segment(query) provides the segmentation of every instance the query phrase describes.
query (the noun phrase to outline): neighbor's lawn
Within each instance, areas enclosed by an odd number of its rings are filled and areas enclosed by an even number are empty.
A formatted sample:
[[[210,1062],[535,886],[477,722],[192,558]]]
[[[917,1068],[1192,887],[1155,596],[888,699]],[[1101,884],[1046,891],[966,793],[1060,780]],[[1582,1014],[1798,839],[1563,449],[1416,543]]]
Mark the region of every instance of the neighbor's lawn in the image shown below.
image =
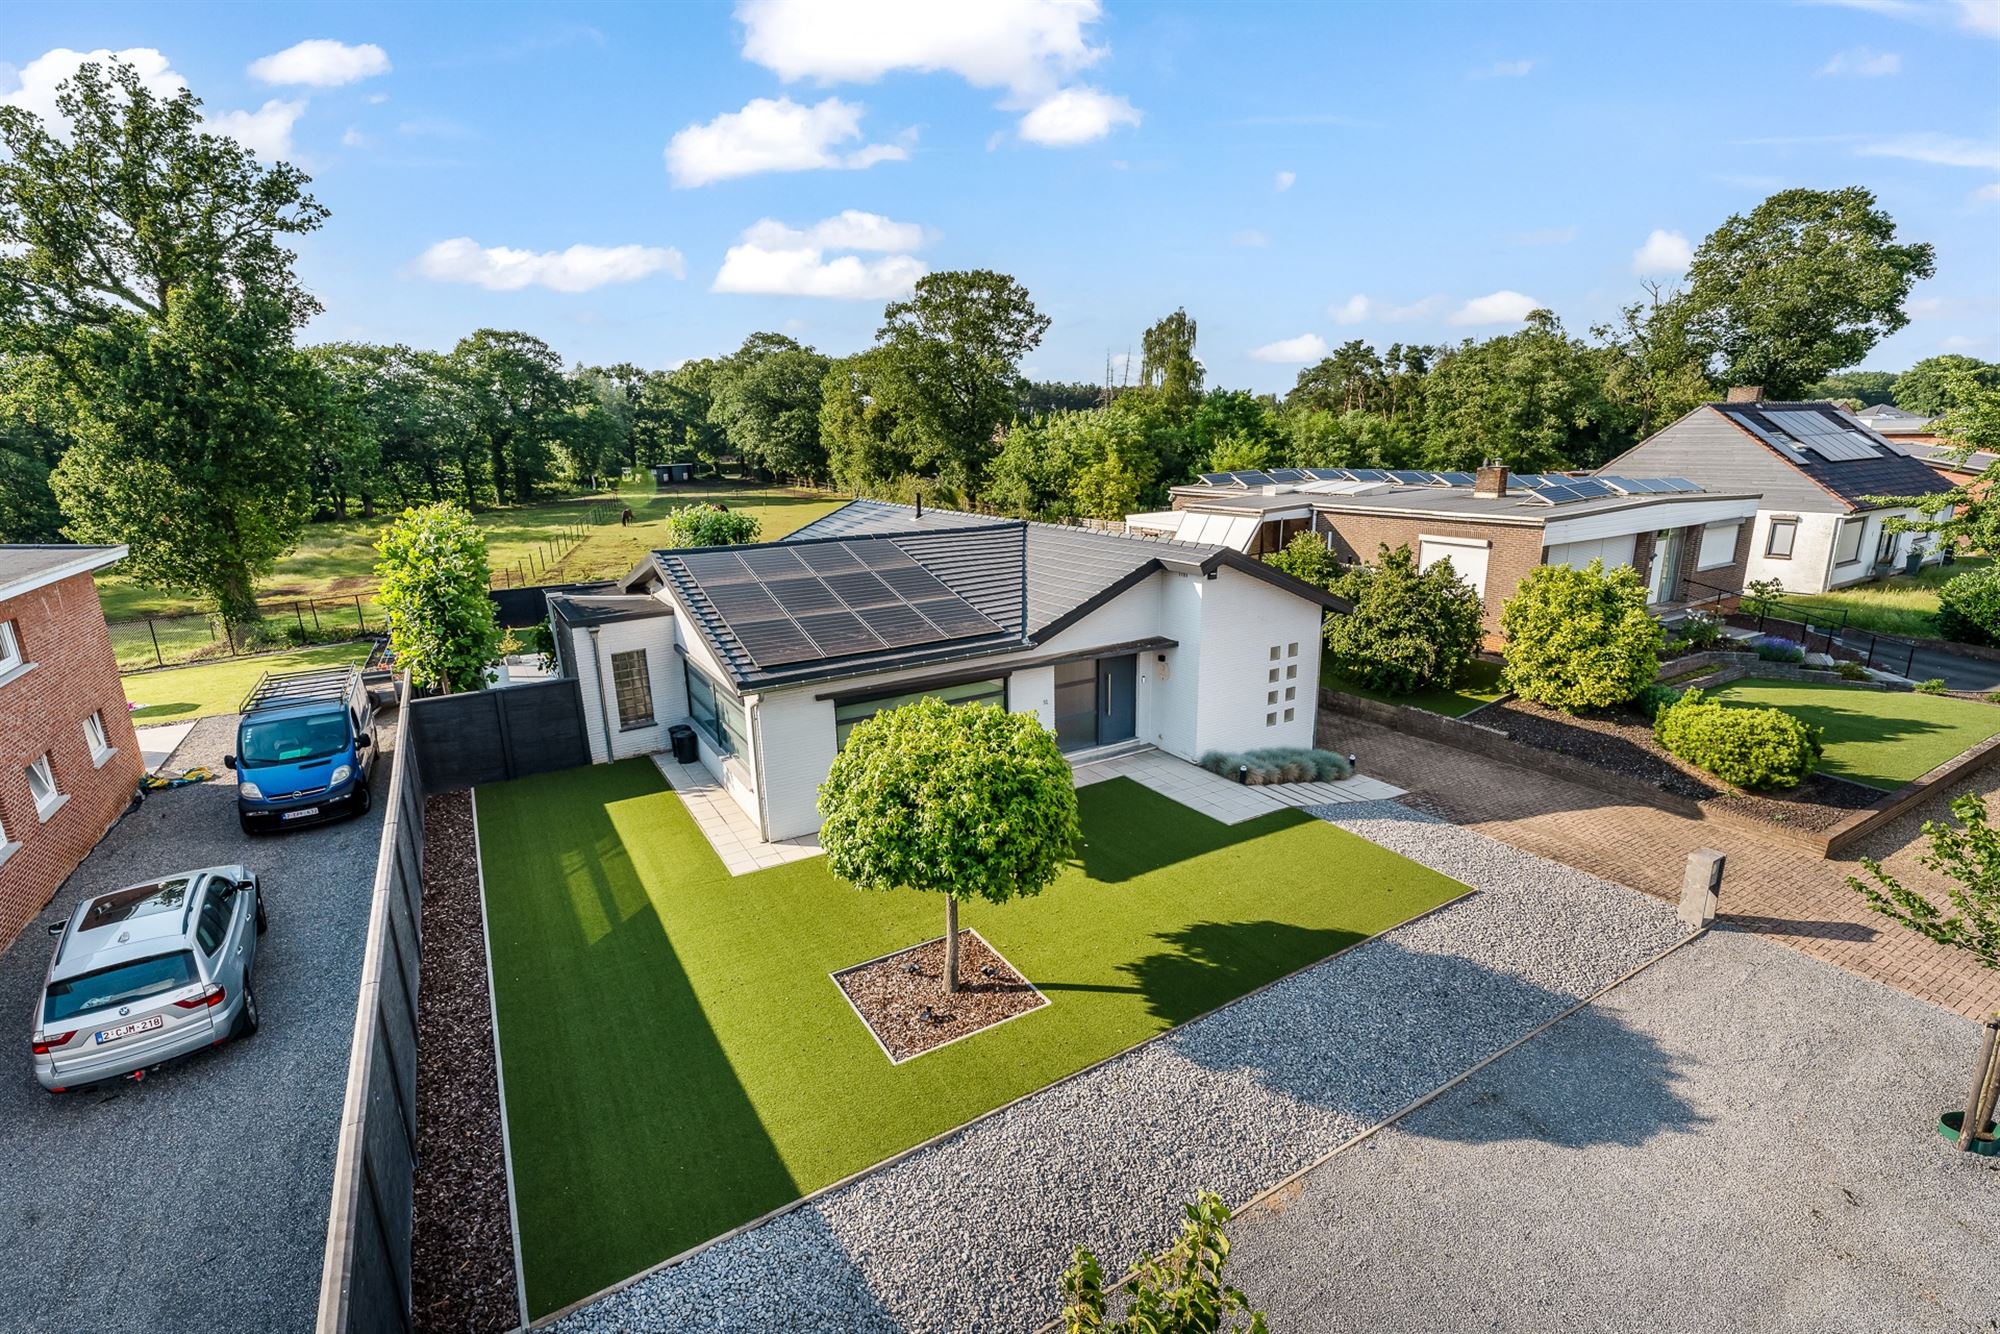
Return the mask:
[[[1392,695],[1368,687],[1342,673],[1330,659],[1322,656],[1321,684],[1328,688],[1382,702],[1404,705],[1451,717],[1459,717],[1496,700],[1506,693],[1500,682],[1501,664],[1478,658],[1469,665],[1458,684],[1451,690],[1435,690],[1400,696]]]
[[[1953,566],[1927,565],[1915,576],[1895,576],[1882,582],[1864,584],[1815,595],[1785,594],[1782,602],[1792,606],[1809,607],[1819,612],[1847,612],[1847,625],[1857,630],[1917,637],[1938,638],[1938,632],[1933,618],[1938,608],[1938,588],[1949,578],[1990,563],[1987,557],[1960,557]]]
[[[961,915],[1050,997],[1049,1007],[892,1067],[828,974],[942,933],[942,902],[931,895],[860,892],[833,878],[819,858],[732,879],[650,762],[638,759],[479,788],[477,805],[513,1169],[529,1310],[539,1316],[1465,892],[1460,884],[1294,810],[1227,828],[1122,778],[1080,790],[1086,840],[1077,863],[1044,895],[1003,906],[967,905]]]
[[[1824,728],[1825,751],[1820,770],[1874,787],[1893,790],[2000,731],[2000,707],[1968,700],[1911,693],[1873,691],[1836,685],[1747,678],[1718,687],[1712,697],[1724,702],[1777,708]]]
[[[137,707],[131,715],[137,725],[185,721],[234,711],[262,674],[344,664],[360,665],[366,660],[372,644],[360,642],[207,662],[201,664],[126,675],[121,680],[128,700]]]
[[[482,511],[475,518],[489,540],[489,562],[497,575],[525,562],[527,583],[558,583],[617,577],[628,573],[645,551],[664,544],[663,521],[670,508],[697,500],[718,500],[760,518],[765,539],[779,538],[845,503],[839,499],[805,496],[777,488],[694,485],[666,496],[655,495],[649,474],[642,484],[629,483],[624,491],[535,506]],[[299,547],[281,561],[259,588],[261,597],[346,598],[376,585],[374,541],[394,515],[386,510],[375,519],[308,524]],[[107,619],[118,622],[149,614],[170,615],[202,610],[195,600],[170,594],[116,575],[115,569],[98,580]],[[590,525],[590,531],[574,551],[557,557],[565,526]],[[625,528],[617,522],[626,506],[634,510],[634,524]],[[366,613],[379,624],[379,615],[371,603]]]

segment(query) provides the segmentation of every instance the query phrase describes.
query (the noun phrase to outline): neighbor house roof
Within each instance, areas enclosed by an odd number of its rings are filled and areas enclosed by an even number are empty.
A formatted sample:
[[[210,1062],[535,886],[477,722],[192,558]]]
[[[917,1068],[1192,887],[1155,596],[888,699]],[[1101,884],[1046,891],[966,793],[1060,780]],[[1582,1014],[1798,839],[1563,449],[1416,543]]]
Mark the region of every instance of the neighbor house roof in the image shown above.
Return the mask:
[[[1934,470],[1946,470],[1960,474],[1975,475],[1983,472],[2000,458],[1997,454],[1983,451],[1961,452],[1958,446],[1942,443],[1897,440],[1893,442],[1896,449],[1906,455],[1923,462]]]
[[[1927,495],[1947,490],[1951,487],[1926,464],[1903,453],[1878,432],[1837,405],[1825,402],[1757,402],[1716,403],[1705,405],[1831,495],[1852,508],[1870,508],[1869,497]]]
[[[673,615],[672,607],[656,598],[642,594],[581,594],[552,592],[547,597],[547,604],[551,613],[573,628],[584,628],[595,625]]]
[[[0,546],[0,600],[16,597],[73,575],[103,568],[125,557],[129,549],[124,545],[19,544]]]
[[[1470,485],[1408,484],[1391,481],[1351,481],[1340,491],[1305,490],[1297,484],[1275,483],[1250,492],[1225,483],[1174,487],[1172,492],[1180,508],[1208,512],[1256,514],[1307,508],[1329,514],[1388,514],[1408,517],[1487,521],[1509,525],[1538,526],[1588,515],[1646,510],[1664,503],[1696,501],[1738,501],[1756,498],[1750,494],[1709,492],[1679,478],[1573,477],[1563,474],[1511,476],[1505,496],[1479,496]]]

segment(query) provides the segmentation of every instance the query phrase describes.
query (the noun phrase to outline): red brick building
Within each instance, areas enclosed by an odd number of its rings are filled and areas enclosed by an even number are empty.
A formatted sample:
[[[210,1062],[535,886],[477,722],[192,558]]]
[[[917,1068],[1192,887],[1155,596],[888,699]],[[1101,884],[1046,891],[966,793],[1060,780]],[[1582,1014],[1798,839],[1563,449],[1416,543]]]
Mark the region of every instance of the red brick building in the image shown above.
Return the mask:
[[[0,946],[12,941],[131,803],[143,766],[92,572],[124,557],[124,546],[0,546]]]

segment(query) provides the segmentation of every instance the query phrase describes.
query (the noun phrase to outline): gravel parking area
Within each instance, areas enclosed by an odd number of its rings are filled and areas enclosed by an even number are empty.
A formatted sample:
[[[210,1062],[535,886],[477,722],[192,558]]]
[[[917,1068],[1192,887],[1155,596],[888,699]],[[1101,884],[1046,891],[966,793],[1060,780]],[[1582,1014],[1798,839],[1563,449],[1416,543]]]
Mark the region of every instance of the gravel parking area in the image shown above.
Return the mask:
[[[1071,1079],[1043,1090],[935,1143],[570,1315],[565,1330],[1034,1330],[1057,1314],[1059,1276],[1074,1245],[1088,1244],[1111,1266],[1164,1242],[1176,1228],[1180,1203],[1205,1187],[1239,1202],[1303,1167],[1614,980],[1681,937],[1669,908],[1657,901],[1383,801],[1317,809],[1314,813],[1482,891],[1373,939]]]
[[[1282,1331],[1757,1331],[1992,1330],[1995,1255],[2000,1252],[2000,1176],[1991,1160],[1955,1152],[1931,1129],[1938,1111],[1962,1104],[1977,1048],[1977,1026],[1881,985],[1748,934],[1722,930],[1679,951],[1382,1132],[1343,1152],[1232,1224],[1231,1277]]]
[[[0,958],[0,1010],[13,1069],[0,1086],[0,1252],[0,1330],[292,1330],[310,1328],[316,1308],[339,1114],[353,1023],[368,903],[388,778],[386,762],[374,776],[376,808],[358,819],[253,840],[239,831],[222,755],[232,748],[236,718],[224,715],[200,721],[175,754],[173,767],[214,766],[224,779],[152,795],[108,834],[59,894]],[[80,898],[166,872],[240,862],[257,870],[267,895],[271,927],[260,945],[255,984],[263,1023],[258,1034],[170,1065],[138,1084],[121,1080],[64,1095],[47,1095],[32,1079],[24,1038],[52,945],[41,924],[71,910]],[[393,754],[394,714],[383,715],[379,754]]]

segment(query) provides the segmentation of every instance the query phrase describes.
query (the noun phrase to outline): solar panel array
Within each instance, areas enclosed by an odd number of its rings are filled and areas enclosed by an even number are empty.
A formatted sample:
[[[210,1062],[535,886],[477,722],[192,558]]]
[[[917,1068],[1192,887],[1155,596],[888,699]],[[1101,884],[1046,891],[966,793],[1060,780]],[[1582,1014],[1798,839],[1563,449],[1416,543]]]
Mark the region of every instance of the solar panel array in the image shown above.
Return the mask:
[[[1296,485],[1319,481],[1375,482],[1444,487],[1472,485],[1473,474],[1466,472],[1442,472],[1423,470],[1329,467],[1285,468],[1200,474],[1199,481],[1208,486],[1262,487],[1268,485]]]
[[[1004,633],[1003,628],[978,611],[894,543],[881,539],[846,542],[803,543],[690,553],[677,560],[757,667],[766,669],[801,661],[835,658]]]
[[[1702,488],[1685,478],[1629,478],[1613,476],[1594,477],[1528,473],[1509,476],[1509,495],[1520,495],[1531,502],[1555,505],[1618,496],[1698,493]],[[1211,486],[1259,487],[1274,484],[1300,484],[1319,481],[1375,482],[1429,487],[1470,487],[1476,479],[1471,472],[1357,468],[1304,468],[1203,474],[1200,481]]]
[[[1828,461],[1857,461],[1882,457],[1881,447],[1864,432],[1856,430],[1839,415],[1807,409],[1738,409],[1731,414],[1735,419],[1782,452],[1797,458],[1807,450]]]

